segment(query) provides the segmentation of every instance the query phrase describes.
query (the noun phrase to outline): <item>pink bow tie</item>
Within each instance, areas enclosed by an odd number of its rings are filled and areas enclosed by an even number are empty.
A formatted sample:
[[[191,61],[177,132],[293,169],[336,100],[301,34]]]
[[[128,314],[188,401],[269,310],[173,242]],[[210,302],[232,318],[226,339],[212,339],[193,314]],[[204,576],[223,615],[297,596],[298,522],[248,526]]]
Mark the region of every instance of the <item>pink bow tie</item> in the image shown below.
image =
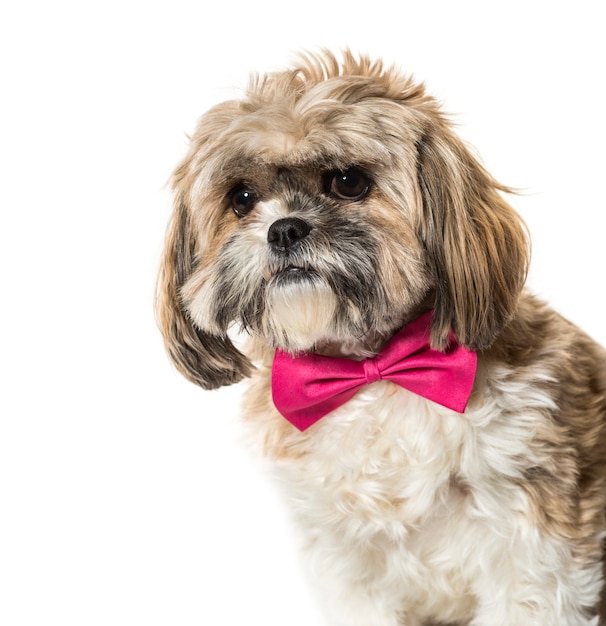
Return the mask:
[[[453,335],[446,353],[438,351],[430,347],[430,333],[432,313],[428,311],[407,325],[390,340],[376,357],[360,361],[343,358],[335,358],[308,353],[296,356],[277,350],[275,354],[272,370],[272,390],[274,403],[279,412],[290,422],[302,432],[324,416],[349,400],[364,386],[380,380],[389,380],[410,391],[460,413],[464,413],[473,385],[477,361],[477,354],[458,345]]]

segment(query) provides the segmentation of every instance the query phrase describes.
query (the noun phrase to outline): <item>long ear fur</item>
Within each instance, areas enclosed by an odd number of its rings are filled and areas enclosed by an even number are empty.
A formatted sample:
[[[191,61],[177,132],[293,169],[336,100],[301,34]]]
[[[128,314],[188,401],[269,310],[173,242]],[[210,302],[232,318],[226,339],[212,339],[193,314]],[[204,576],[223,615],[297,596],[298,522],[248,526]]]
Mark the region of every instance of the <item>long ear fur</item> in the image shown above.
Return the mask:
[[[167,234],[164,253],[157,284],[156,309],[158,324],[163,335],[167,352],[178,370],[190,381],[207,389],[212,389],[237,382],[250,374],[252,366],[249,360],[235,348],[229,337],[214,335],[201,330],[195,326],[184,308],[180,298],[180,290],[191,274],[196,262],[196,240],[192,231],[190,213],[185,202],[178,198]]]
[[[459,341],[469,349],[487,348],[514,313],[526,277],[529,259],[529,249],[526,228],[518,215],[502,198],[498,191],[509,191],[491,177],[445,124],[439,125],[427,133],[419,144],[418,177],[422,193],[424,214],[421,229],[434,275],[436,286],[432,343],[440,349],[446,346],[450,329],[454,330]]]

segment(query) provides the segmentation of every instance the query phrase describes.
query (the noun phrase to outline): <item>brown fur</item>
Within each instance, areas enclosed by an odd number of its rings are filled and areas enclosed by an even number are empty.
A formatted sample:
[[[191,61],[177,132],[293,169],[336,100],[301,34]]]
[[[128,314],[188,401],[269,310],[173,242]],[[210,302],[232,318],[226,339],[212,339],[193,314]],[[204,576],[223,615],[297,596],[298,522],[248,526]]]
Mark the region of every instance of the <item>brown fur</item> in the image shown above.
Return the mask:
[[[527,294],[521,301],[515,318],[509,323],[483,358],[504,360],[514,366],[522,378],[537,365],[552,373],[552,380],[534,381],[538,389],[543,388],[554,396],[558,410],[545,416],[542,429],[537,431],[534,442],[537,452],[545,460],[541,466],[527,468],[522,487],[530,495],[529,501],[535,504],[534,517],[546,533],[563,536],[575,545],[580,560],[600,559],[601,549],[598,530],[606,526],[605,494],[606,488],[606,352],[587,336],[546,306]]]

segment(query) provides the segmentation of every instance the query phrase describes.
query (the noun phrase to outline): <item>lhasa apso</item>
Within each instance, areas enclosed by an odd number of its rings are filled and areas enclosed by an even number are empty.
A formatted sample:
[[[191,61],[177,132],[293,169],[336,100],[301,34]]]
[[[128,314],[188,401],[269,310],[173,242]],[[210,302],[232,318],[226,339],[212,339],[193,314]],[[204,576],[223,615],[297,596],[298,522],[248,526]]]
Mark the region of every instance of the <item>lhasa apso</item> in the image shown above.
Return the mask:
[[[603,579],[606,495],[606,353],[590,338],[524,290],[529,254],[525,227],[503,197],[509,190],[495,181],[453,132],[435,100],[419,84],[380,63],[345,52],[340,60],[329,53],[303,56],[293,69],[253,79],[243,99],[221,103],[203,115],[191,139],[189,152],[174,174],[175,203],[158,284],[157,316],[173,363],[190,381],[209,389],[251,378],[245,401],[245,419],[287,490],[310,569],[331,624],[345,626],[417,626],[434,623],[479,626],[594,626],[606,619]],[[230,330],[235,323],[247,338],[245,347],[236,347]]]

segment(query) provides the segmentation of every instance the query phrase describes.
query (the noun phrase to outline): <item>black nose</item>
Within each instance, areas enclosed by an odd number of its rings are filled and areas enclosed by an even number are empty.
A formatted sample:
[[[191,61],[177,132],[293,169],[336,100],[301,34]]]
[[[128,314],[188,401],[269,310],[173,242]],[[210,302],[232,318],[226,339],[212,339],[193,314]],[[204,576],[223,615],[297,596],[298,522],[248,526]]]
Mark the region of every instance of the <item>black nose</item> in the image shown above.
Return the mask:
[[[299,218],[291,218],[279,219],[271,225],[268,232],[268,243],[275,249],[282,252],[286,251],[299,241],[307,236],[311,230],[311,226],[305,221]]]

